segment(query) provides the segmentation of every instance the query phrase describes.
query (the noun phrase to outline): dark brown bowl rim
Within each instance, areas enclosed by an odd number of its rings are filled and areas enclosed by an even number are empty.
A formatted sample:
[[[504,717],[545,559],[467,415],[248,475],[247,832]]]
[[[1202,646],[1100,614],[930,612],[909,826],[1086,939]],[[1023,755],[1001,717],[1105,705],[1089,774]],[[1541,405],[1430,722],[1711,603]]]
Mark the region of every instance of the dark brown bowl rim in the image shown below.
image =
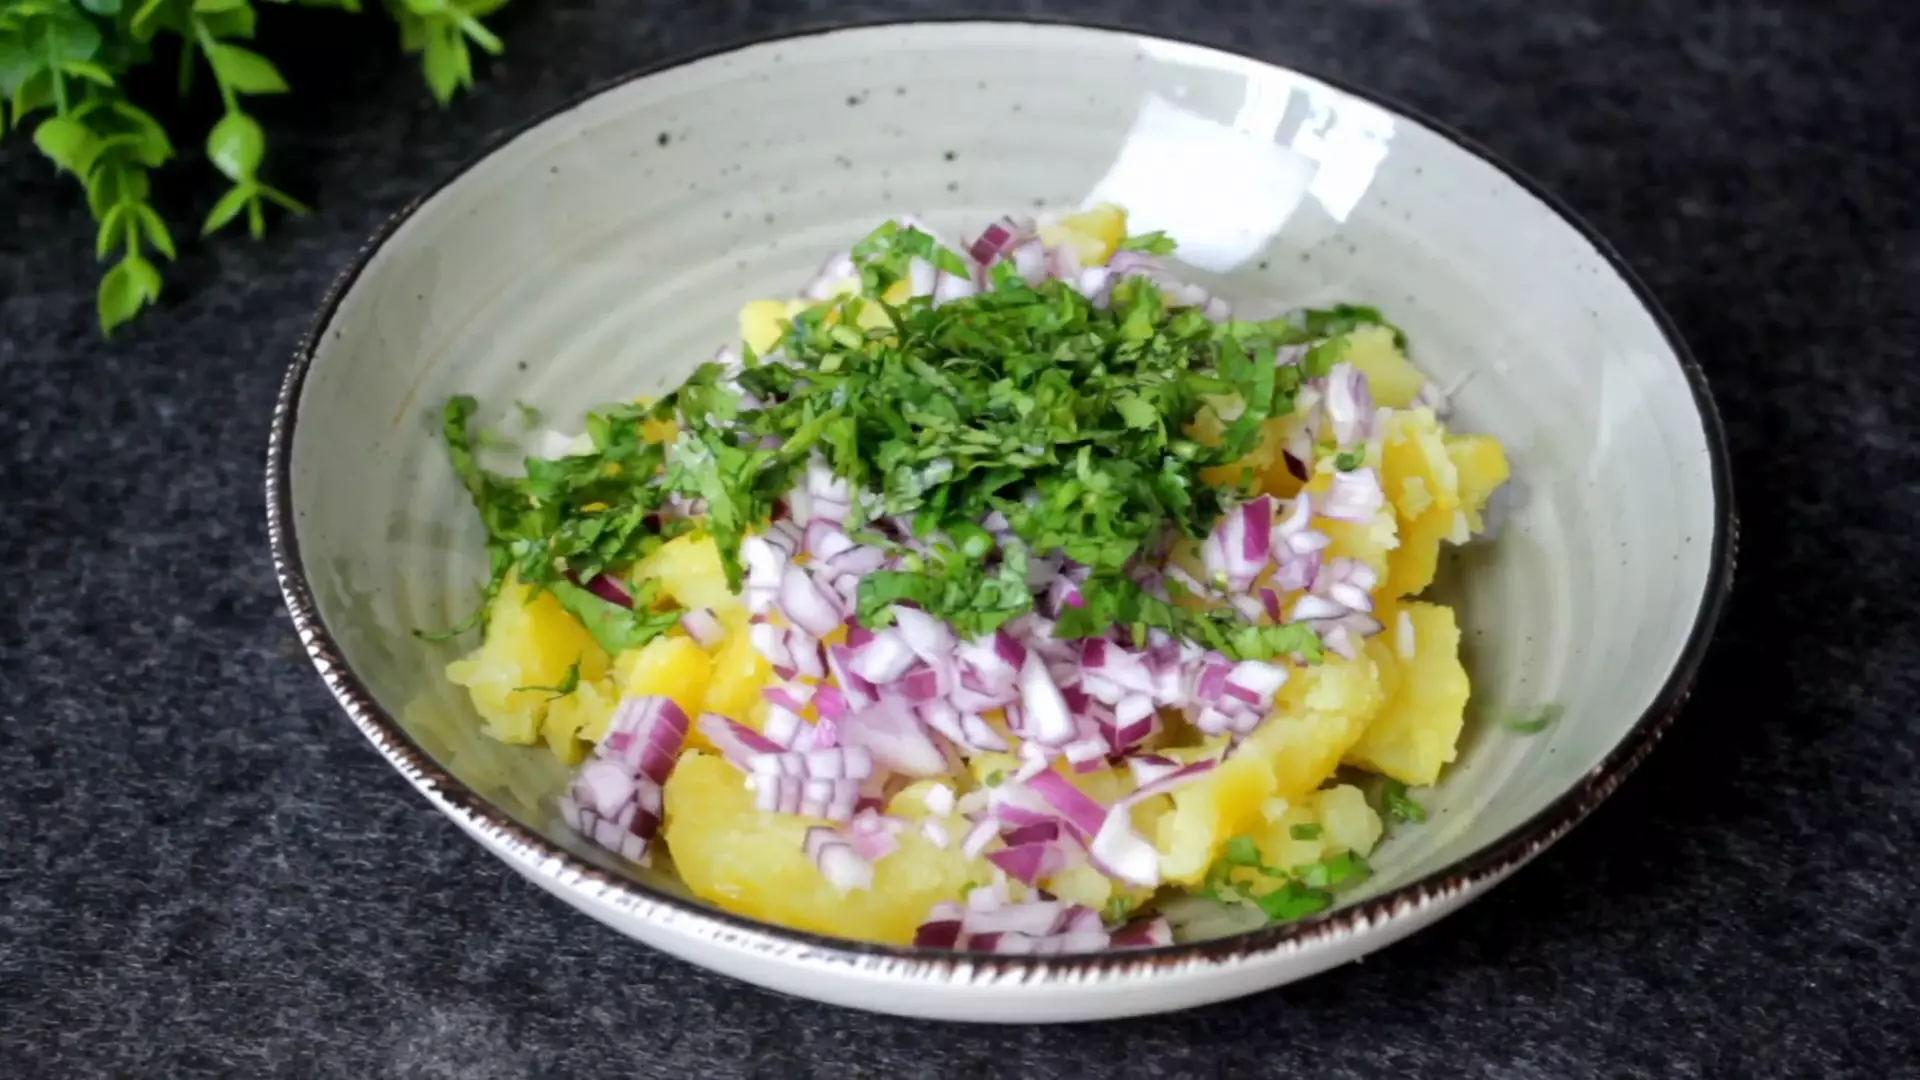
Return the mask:
[[[1001,17],[945,16],[842,21],[747,38],[685,54],[617,76],[493,136],[484,148],[388,219],[333,283],[288,369],[272,423],[266,480],[269,538],[285,604],[310,657],[349,717],[396,768],[514,848],[538,857],[543,871],[597,886],[643,918],[658,918],[661,909],[691,921],[700,936],[768,952],[904,970],[909,976],[949,982],[964,967],[963,981],[1076,981],[1196,965],[1211,966],[1289,950],[1354,932],[1504,876],[1570,830],[1613,791],[1651,750],[1684,704],[1732,588],[1737,524],[1724,429],[1699,363],[1646,285],[1609,243],[1556,195],[1466,135],[1394,99],[1319,72],[1203,41],[1086,20],[1022,15]],[[382,246],[429,200],[520,135],[602,94],[636,80],[748,47],[854,30],[961,23],[1082,29],[1191,46],[1306,76],[1423,126],[1497,169],[1540,201],[1586,239],[1628,286],[1660,331],[1688,380],[1709,450],[1714,517],[1708,576],[1689,638],[1658,696],[1611,753],[1578,784],[1501,838],[1437,872],[1324,915],[1215,940],[1137,950],[1051,956],[1011,956],[905,948],[845,940],[763,923],[669,894],[587,862],[516,822],[438,765],[376,700],[351,669],[318,612],[300,555],[291,496],[290,448],[305,379],[336,308]]]

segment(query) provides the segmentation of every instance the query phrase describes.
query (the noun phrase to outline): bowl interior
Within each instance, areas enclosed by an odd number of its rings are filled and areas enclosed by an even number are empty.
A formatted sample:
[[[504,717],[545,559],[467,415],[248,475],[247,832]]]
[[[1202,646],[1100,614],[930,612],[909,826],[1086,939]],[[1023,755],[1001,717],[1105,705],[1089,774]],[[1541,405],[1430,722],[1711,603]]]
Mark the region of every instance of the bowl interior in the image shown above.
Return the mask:
[[[1455,428],[1499,435],[1515,466],[1515,499],[1497,541],[1457,549],[1436,590],[1459,607],[1474,692],[1460,758],[1427,801],[1430,823],[1394,834],[1362,896],[1435,872],[1516,828],[1590,774],[1651,707],[1688,645],[1709,584],[1717,518],[1709,432],[1673,346],[1604,253],[1509,175],[1432,129],[1312,78],[1206,49],[1119,33],[1056,26],[957,23],[845,30],[757,45],[623,83],[524,132],[420,204],[356,267],[312,345],[287,454],[294,539],[326,635],[382,709],[443,768],[499,811],[579,857],[676,892],[668,873],[630,870],[562,828],[550,806],[568,771],[544,750],[492,743],[441,668],[461,650],[415,637],[466,615],[484,571],[481,531],[437,441],[437,408],[450,393],[474,393],[495,418],[526,401],[565,431],[592,405],[665,389],[735,334],[734,313],[745,300],[790,296],[822,260],[892,212],[913,211],[952,235],[1009,211],[1121,201],[1139,230],[1167,229],[1200,279],[1247,312],[1342,300],[1377,304],[1408,331],[1413,358],[1442,386],[1457,385]],[[1565,707],[1560,721],[1535,736],[1507,731],[1501,718],[1547,702]]]

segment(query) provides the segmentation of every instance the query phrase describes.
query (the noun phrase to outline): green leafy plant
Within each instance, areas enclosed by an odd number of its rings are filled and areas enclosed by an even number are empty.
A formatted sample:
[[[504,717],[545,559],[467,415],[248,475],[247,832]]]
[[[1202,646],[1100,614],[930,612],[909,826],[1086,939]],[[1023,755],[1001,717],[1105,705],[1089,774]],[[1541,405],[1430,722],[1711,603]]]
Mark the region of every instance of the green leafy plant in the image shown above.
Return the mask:
[[[101,328],[108,333],[157,299],[163,282],[156,260],[177,258],[173,233],[150,199],[150,174],[175,158],[175,145],[161,122],[127,95],[127,75],[171,53],[177,65],[176,88],[182,97],[193,94],[197,73],[205,69],[223,111],[205,135],[206,159],[229,186],[200,224],[203,237],[243,218],[253,237],[264,235],[269,205],[299,215],[308,208],[262,178],[267,136],[247,107],[248,98],[288,92],[287,80],[267,57],[239,43],[253,40],[258,14],[252,0],[0,0],[0,138],[27,131],[42,154],[81,185],[97,226],[95,257],[112,263],[98,284],[97,307]],[[502,42],[480,22],[507,0],[386,0],[405,51],[420,56],[427,85],[442,105],[474,82],[470,44],[497,55]],[[296,0],[300,5],[359,12],[359,0]]]

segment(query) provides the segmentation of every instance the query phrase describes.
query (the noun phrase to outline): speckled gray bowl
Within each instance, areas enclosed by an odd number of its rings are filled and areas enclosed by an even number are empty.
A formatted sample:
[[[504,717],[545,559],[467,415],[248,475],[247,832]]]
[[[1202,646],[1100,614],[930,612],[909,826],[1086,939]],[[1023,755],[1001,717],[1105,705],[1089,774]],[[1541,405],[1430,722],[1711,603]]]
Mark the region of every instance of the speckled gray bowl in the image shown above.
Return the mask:
[[[1606,797],[1650,748],[1682,701],[1730,582],[1734,528],[1723,438],[1699,371],[1643,289],[1607,247],[1537,188],[1452,134],[1354,90],[1224,52],[1121,32],[1031,23],[951,22],[848,29],[773,41],[635,76],[530,125],[401,214],[343,275],[289,373],[274,426],[268,480],[272,540],[287,605],[316,666],[356,726],[437,808],[526,877],[621,932],[693,961],[776,989],[870,1009],[972,1020],[1053,1021],[1167,1010],[1253,992],[1350,960],[1434,922],[1539,853]],[[1243,307],[1346,299],[1380,304],[1409,332],[1417,361],[1443,385],[1465,378],[1455,425],[1500,436],[1525,494],[1497,542],[1469,548],[1444,573],[1445,597],[1459,603],[1474,692],[1461,758],[1428,800],[1433,821],[1384,845],[1367,888],[1324,917],[1216,941],[1129,953],[1041,958],[938,953],[850,944],[753,922],[706,907],[664,876],[634,871],[566,833],[550,808],[565,771],[547,752],[492,744],[440,671],[453,652],[409,633],[454,619],[482,575],[481,534],[435,438],[432,409],[450,393],[537,404],[564,427],[592,404],[666,388],[730,336],[742,301],[790,294],[823,257],[892,212],[913,211],[954,232],[1008,210],[1103,201],[1128,204],[1138,229],[1168,229],[1200,279]],[[1524,738],[1491,721],[1508,710],[1551,700],[1566,712],[1548,732]]]

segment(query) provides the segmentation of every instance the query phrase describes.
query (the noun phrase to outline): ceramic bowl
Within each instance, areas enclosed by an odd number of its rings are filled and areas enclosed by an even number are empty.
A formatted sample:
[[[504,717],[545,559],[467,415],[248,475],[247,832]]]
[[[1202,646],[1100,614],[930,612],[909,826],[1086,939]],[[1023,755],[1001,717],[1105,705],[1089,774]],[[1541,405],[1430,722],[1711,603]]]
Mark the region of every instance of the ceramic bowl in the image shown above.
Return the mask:
[[[286,601],[305,647],[353,723],[436,808],[528,879],[620,932],[695,963],[777,990],[866,1009],[972,1021],[1058,1021],[1170,1010],[1262,990],[1346,962],[1432,924],[1539,854],[1607,796],[1652,746],[1683,700],[1729,585],[1734,528],[1723,438],[1699,370],[1639,282],[1603,242],[1542,191],[1455,134],[1355,89],[1227,52],[1124,32],[1036,23],[947,22],[869,26],[778,39],[634,75],[531,123],[399,214],[344,272],[290,370],[274,420],[269,475],[271,538]],[[1005,212],[1111,201],[1130,207],[1135,228],[1174,234],[1195,278],[1243,307],[1352,300],[1380,305],[1407,330],[1416,359],[1440,385],[1457,384],[1455,426],[1497,434],[1514,461],[1517,494],[1497,541],[1462,548],[1440,588],[1459,607],[1474,695],[1459,760],[1427,799],[1431,821],[1399,832],[1374,857],[1375,876],[1343,906],[1314,919],[1207,942],[1097,955],[1005,957],[867,946],[764,925],[705,906],[666,876],[624,865],[566,831],[551,806],[566,771],[546,750],[493,744],[441,670],[456,651],[410,633],[457,620],[484,576],[481,532],[436,438],[434,410],[451,393],[536,404],[563,430],[591,405],[668,388],[734,333],[734,312],[748,299],[791,295],[823,259],[893,212],[912,211],[954,235]],[[1565,708],[1559,723],[1528,737],[1496,722],[1511,710],[1550,702]]]

